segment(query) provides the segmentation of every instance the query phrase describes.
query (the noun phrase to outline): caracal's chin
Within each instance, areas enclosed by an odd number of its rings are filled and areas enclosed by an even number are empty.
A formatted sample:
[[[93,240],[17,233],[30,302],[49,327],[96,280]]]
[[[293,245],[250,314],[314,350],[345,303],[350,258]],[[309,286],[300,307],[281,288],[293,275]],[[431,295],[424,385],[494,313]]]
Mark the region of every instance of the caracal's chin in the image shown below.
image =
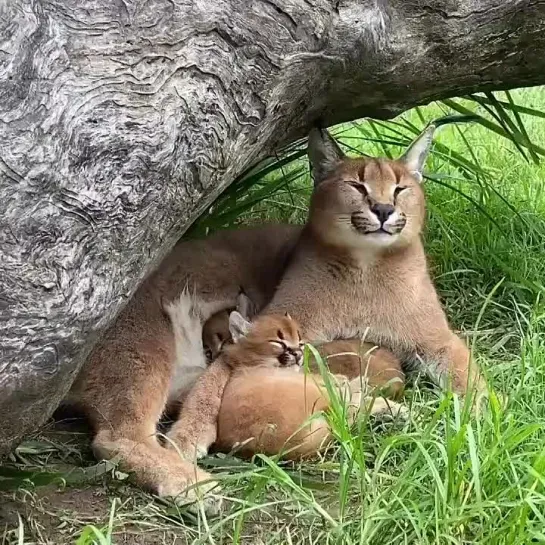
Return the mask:
[[[329,241],[346,248],[350,248],[357,251],[369,249],[372,250],[386,249],[396,245],[400,242],[403,231],[393,234],[381,230],[374,232],[362,232],[352,226],[350,228],[338,229],[333,233],[329,233]]]
[[[378,231],[380,232],[369,233],[360,236],[364,237],[363,244],[366,245],[378,248],[387,248],[396,244],[399,240],[401,234],[390,234],[383,231]]]

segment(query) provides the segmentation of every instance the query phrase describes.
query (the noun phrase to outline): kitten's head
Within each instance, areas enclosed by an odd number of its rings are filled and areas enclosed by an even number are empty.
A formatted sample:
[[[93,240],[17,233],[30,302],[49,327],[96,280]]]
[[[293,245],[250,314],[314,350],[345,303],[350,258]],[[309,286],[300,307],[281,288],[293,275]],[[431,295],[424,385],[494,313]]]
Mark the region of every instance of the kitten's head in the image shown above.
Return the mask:
[[[291,368],[299,370],[303,360],[303,342],[301,338],[297,322],[288,315],[268,315],[260,316],[250,323],[239,313],[235,311],[229,315],[229,325],[234,344],[225,348],[232,366],[252,367],[261,366]]]
[[[206,321],[203,327],[202,338],[203,346],[207,360],[210,364],[220,353],[224,346],[232,343],[232,338],[230,330],[229,317],[230,313],[236,310],[244,319],[249,320],[256,314],[256,309],[251,299],[241,290],[237,298],[237,304],[235,309],[224,310],[216,313]]]
[[[210,317],[203,326],[202,339],[205,355],[208,363],[213,361],[221,351],[224,345],[231,342],[231,336],[229,330],[229,316],[230,310],[222,310]]]
[[[388,249],[406,246],[419,236],[424,223],[425,207],[425,197],[421,187],[423,166],[430,149],[435,127],[431,124],[413,142],[402,157],[397,160],[382,158],[347,158],[327,130],[313,129],[309,135],[308,154],[315,186],[311,202],[310,226],[326,244],[350,250],[365,249]]]

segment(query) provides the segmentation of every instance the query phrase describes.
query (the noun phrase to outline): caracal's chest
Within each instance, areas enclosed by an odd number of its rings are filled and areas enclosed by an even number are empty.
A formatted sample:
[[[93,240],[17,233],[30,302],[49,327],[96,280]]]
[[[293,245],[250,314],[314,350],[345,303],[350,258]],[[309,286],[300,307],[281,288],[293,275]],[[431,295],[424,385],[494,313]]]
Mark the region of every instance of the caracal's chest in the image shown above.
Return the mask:
[[[410,282],[379,277],[375,271],[363,268],[362,270],[353,270],[351,276],[343,282],[331,283],[330,288],[324,291],[323,303],[320,309],[305,315],[314,317],[308,325],[308,330],[318,337],[311,340],[318,342],[359,337],[371,342],[382,343],[389,339],[395,339],[400,336],[404,324],[417,305],[418,289]]]

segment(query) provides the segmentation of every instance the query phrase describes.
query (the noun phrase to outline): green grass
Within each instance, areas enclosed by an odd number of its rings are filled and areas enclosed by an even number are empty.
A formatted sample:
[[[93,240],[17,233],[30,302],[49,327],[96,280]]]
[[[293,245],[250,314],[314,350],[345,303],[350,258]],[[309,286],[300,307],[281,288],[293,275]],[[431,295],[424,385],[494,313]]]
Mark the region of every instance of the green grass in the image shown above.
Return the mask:
[[[483,116],[481,123],[445,126],[439,131],[434,152],[427,164],[428,221],[425,238],[432,274],[453,325],[470,338],[491,387],[491,402],[479,418],[471,418],[458,397],[415,388],[405,395],[412,413],[408,426],[376,431],[364,421],[354,430],[348,429],[336,407],[330,421],[339,440],[319,462],[292,465],[261,457],[250,464],[228,457],[209,458],[203,463],[219,475],[230,507],[217,519],[193,516],[130,487],[116,468],[95,466],[86,447],[50,435],[20,450],[0,475],[0,487],[20,516],[5,516],[3,543],[125,543],[364,544],[516,544],[545,543],[545,184],[545,165],[540,161],[545,145],[545,120],[532,110],[545,111],[544,87],[433,105],[414,110],[389,123],[362,121],[334,129],[350,152],[396,156],[426,121],[464,107]],[[267,219],[303,223],[311,187],[300,145],[295,144],[274,160],[253,170],[231,187],[192,230],[196,233]],[[59,477],[68,480],[67,490],[55,496]],[[507,395],[507,406],[502,409],[493,392]],[[75,497],[74,504],[69,510],[58,498]],[[50,478],[33,475],[47,469]],[[92,466],[84,472],[76,466]],[[91,515],[89,505],[98,506]]]

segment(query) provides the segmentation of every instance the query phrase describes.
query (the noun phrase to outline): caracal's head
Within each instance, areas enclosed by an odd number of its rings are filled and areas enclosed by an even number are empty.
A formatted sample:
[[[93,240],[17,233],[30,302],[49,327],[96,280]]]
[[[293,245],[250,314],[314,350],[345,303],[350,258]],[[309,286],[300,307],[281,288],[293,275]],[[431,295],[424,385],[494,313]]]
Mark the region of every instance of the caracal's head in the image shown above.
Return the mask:
[[[256,308],[252,300],[241,290],[236,301],[236,308],[227,310],[220,311],[210,317],[203,326],[202,338],[203,346],[207,360],[209,363],[215,359],[222,350],[224,346],[231,344],[233,341],[230,330],[229,317],[230,313],[235,310],[246,320],[251,320],[256,313]]]
[[[289,368],[298,371],[301,366],[303,358],[303,344],[297,322],[288,315],[266,315],[257,317],[254,321],[250,322],[243,317],[239,312],[234,311],[230,314],[229,321],[230,330],[234,344],[224,348],[232,365],[236,366],[253,367],[259,366]]]
[[[419,237],[424,223],[425,209],[424,194],[421,187],[423,166],[430,149],[435,127],[431,125],[413,141],[402,157],[397,160],[381,158],[348,158],[325,129],[313,129],[309,135],[308,154],[315,186],[311,202],[309,223],[314,232],[327,244],[346,250],[370,249],[375,250],[400,248],[408,245]]]

